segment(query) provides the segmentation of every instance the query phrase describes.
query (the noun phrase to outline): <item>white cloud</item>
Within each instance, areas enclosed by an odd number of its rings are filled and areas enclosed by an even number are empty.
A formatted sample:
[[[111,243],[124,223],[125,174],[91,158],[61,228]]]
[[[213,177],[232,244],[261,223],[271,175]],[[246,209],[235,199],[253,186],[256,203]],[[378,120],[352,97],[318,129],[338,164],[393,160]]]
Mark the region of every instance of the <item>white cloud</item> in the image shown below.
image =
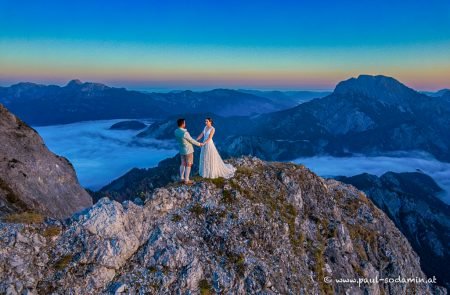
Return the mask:
[[[96,121],[84,122],[62,125],[39,127],[34,127],[43,138],[49,149],[56,154],[64,156],[70,160],[74,166],[80,182],[84,187],[96,190],[107,184],[116,178],[124,174],[133,167],[146,168],[156,166],[160,160],[176,155],[176,151],[165,142],[154,140],[146,140],[144,146],[136,146],[130,144],[137,131],[107,130],[111,125],[122,120],[106,120],[102,121]]]
[[[379,176],[389,171],[398,172],[413,172],[419,169],[433,178],[447,193],[442,198],[445,202],[450,203],[450,163],[446,163],[438,161],[428,154],[424,153],[407,153],[403,152],[382,156],[366,156],[358,155],[351,157],[341,157],[321,156],[297,159],[293,162],[303,164],[320,176],[329,177],[342,175],[343,176],[352,176],[366,172],[367,173]]]

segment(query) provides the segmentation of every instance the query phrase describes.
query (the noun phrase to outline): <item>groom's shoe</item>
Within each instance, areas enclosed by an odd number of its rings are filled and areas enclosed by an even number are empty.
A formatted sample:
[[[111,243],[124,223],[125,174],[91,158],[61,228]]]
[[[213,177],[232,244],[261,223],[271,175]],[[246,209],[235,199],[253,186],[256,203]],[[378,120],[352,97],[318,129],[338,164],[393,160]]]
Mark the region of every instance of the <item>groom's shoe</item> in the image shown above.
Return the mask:
[[[194,182],[190,180],[188,181],[184,181],[184,185],[185,184],[190,186],[194,184]]]

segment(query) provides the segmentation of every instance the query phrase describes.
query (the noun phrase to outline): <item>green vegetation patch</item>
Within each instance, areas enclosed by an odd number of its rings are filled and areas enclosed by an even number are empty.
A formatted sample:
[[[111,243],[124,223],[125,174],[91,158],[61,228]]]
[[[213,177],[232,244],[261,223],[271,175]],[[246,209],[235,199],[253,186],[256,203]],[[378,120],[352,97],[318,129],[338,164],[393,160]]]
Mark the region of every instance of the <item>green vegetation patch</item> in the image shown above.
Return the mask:
[[[69,264],[72,260],[73,259],[73,255],[63,255],[55,264],[55,269],[60,270],[65,269]]]
[[[199,290],[201,295],[208,295],[213,294],[213,291],[212,286],[207,279],[203,279],[199,281],[198,286]]]
[[[321,294],[334,294],[332,285],[328,284],[324,282],[325,274],[324,269],[325,265],[324,256],[325,247],[323,246],[319,246],[314,253],[315,268],[314,271],[317,275],[317,281],[319,284],[319,289],[321,290]]]
[[[59,235],[61,233],[61,229],[57,226],[49,226],[49,227],[45,229],[42,235],[45,237],[49,238],[52,237]]]
[[[232,265],[236,272],[240,277],[244,277],[246,268],[245,263],[245,256],[242,254],[238,254],[230,252],[229,251],[226,255],[228,262]]]
[[[192,213],[198,217],[202,216],[201,215],[206,213],[206,208],[205,208],[198,203],[196,203],[188,210]]]
[[[23,213],[18,213],[10,214],[4,217],[3,219],[5,222],[14,223],[35,224],[39,223],[43,223],[45,219],[45,217],[41,214],[33,212],[21,212]]]
[[[176,214],[174,214],[171,219],[173,222],[178,222],[182,220],[182,217],[180,215]]]
[[[230,205],[234,203],[235,199],[230,190],[223,190],[223,194],[222,199],[221,201],[225,204]]]
[[[218,188],[223,188],[225,185],[225,179],[221,177],[217,178],[211,179],[204,179],[207,181],[213,184]]]
[[[239,167],[238,167],[236,171],[236,174],[241,175],[248,176],[252,175],[253,170],[251,168],[243,166]]]

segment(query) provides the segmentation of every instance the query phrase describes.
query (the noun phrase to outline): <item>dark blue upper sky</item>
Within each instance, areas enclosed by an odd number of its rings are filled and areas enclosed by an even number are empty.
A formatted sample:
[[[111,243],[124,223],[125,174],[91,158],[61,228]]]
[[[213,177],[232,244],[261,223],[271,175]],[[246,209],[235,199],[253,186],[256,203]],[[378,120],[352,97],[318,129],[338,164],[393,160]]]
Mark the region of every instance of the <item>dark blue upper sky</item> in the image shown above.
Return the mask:
[[[346,1],[114,1],[16,1],[0,0],[0,81],[11,82],[24,79],[58,83],[73,77],[105,81],[139,87],[240,87],[244,86],[266,88],[330,88],[338,81],[359,73],[388,74],[420,87],[437,88],[449,85],[450,65],[450,1],[437,0],[425,1]]]

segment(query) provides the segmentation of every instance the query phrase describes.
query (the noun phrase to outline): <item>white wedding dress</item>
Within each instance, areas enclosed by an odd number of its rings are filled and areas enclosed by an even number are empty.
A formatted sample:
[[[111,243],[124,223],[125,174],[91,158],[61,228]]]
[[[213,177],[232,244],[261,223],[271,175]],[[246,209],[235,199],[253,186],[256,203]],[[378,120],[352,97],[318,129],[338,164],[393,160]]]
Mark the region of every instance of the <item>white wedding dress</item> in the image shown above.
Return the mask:
[[[201,149],[199,169],[199,173],[201,177],[208,178],[215,178],[222,177],[227,179],[233,177],[236,170],[237,169],[230,164],[225,164],[223,161],[216,148],[212,138],[211,140],[204,145]],[[204,136],[203,143],[208,139],[210,134],[214,127],[210,127],[208,131],[206,127],[203,131]]]

